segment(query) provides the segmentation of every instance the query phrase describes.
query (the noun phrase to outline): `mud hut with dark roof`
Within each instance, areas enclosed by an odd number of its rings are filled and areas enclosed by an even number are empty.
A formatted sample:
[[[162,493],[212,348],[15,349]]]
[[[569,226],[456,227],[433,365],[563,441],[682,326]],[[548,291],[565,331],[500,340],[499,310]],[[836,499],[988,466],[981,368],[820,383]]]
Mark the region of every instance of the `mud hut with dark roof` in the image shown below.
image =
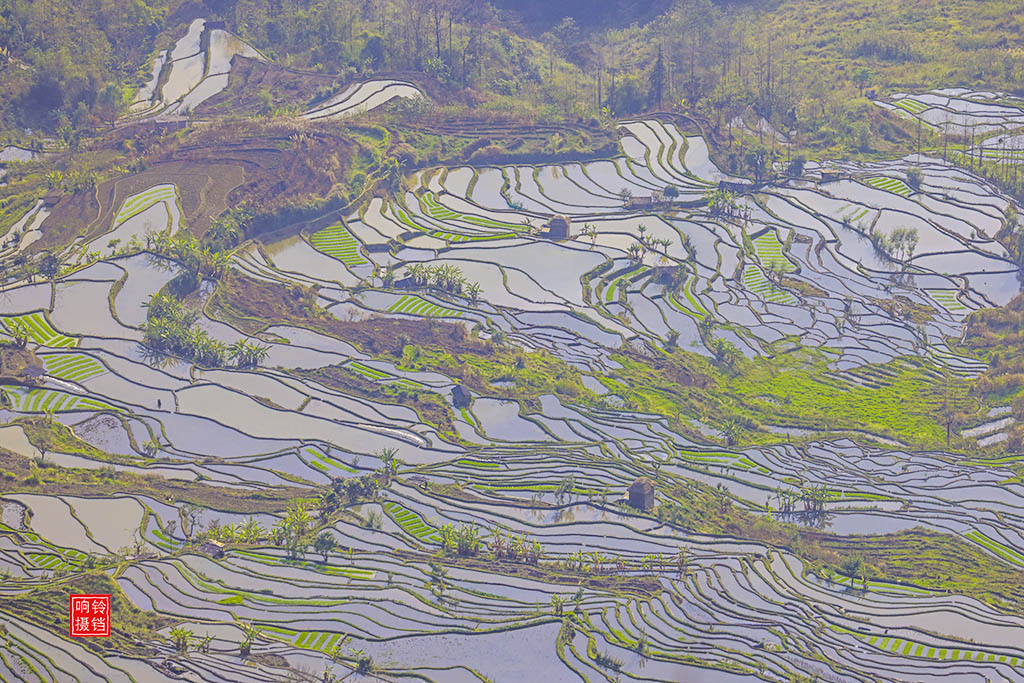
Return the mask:
[[[632,507],[642,511],[649,511],[654,508],[655,489],[653,481],[647,477],[640,477],[628,488],[628,503]]]
[[[570,219],[564,215],[555,215],[549,221],[547,225],[548,231],[547,235],[550,239],[557,240],[564,240],[569,238],[571,223]]]
[[[456,384],[451,391],[453,406],[460,409],[469,407],[471,400],[471,394],[460,384]]]

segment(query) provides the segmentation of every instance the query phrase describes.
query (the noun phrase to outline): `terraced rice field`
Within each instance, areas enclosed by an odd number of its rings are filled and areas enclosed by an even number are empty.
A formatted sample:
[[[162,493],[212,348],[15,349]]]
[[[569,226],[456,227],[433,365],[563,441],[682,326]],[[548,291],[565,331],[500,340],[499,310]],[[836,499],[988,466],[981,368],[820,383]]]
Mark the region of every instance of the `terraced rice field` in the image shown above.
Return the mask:
[[[71,354],[47,355],[42,356],[43,364],[48,375],[72,382],[80,382],[105,373],[105,369],[100,363],[88,356],[81,354],[73,353]]]
[[[767,231],[752,239],[756,255],[760,263],[764,266],[770,268],[774,266],[781,272],[789,271],[794,269],[793,265],[786,257],[783,252],[784,245],[780,242],[774,231]]]
[[[394,204],[393,209],[395,215],[402,225],[410,229],[427,233],[432,237],[450,242],[465,242],[477,239],[484,239],[493,238],[493,235],[472,235],[459,232],[449,231],[426,227],[417,222],[400,206]]]
[[[929,108],[927,104],[911,98],[904,98],[893,103],[894,105],[912,114],[920,114]]]
[[[770,280],[758,266],[750,264],[744,267],[743,274],[743,285],[752,292],[768,301],[785,304],[796,304],[796,298],[789,292],[781,288]]]
[[[1024,131],[1024,103],[1018,98],[1002,93],[987,91],[972,91],[965,88],[950,88],[910,95],[898,94],[875,100],[876,105],[921,122],[922,127],[943,131],[970,139],[974,147],[968,151],[971,159],[982,157],[1012,163],[1024,160],[1024,147],[1022,143]],[[963,163],[972,163],[961,150],[953,150],[950,154],[960,157]]]
[[[405,531],[421,541],[429,543],[439,543],[441,539],[438,530],[423,520],[421,516],[414,512],[405,508],[398,503],[386,502],[382,507],[393,520]]]
[[[157,185],[147,190],[132,196],[124,202],[115,217],[113,223],[115,228],[125,221],[139,214],[160,202],[174,202],[178,199],[173,185]]]
[[[1005,560],[1013,564],[1020,566],[1024,566],[1024,554],[1016,551],[1004,544],[990,538],[975,529],[965,534],[965,537],[978,544]]]
[[[370,263],[360,253],[360,242],[348,232],[342,224],[337,224],[318,231],[310,236],[310,243],[313,247],[342,262],[349,266],[358,266]]]
[[[482,227],[515,232],[524,230],[524,226],[503,222],[485,217],[455,212],[441,205],[432,193],[426,192],[420,198],[422,210],[433,218],[440,220],[450,220],[472,224]]]
[[[337,119],[357,115],[384,105],[397,98],[412,99],[424,99],[424,94],[412,83],[384,79],[372,79],[363,82],[353,83],[334,96],[329,98],[302,114],[302,118],[313,120],[326,119]]]
[[[0,387],[0,506],[0,611],[4,625],[0,679],[20,680],[31,667],[41,680],[174,680],[169,672],[204,681],[352,680],[745,681],[1024,680],[1022,597],[1012,593],[1024,564],[1024,490],[1018,485],[1020,457],[1006,450],[1015,419],[1009,398],[952,427],[949,447],[936,411],[942,386],[979,377],[989,366],[959,347],[969,311],[1005,305],[1019,294],[1018,268],[995,239],[1012,200],[966,171],[924,158],[922,191],[911,195],[904,182],[910,161],[829,162],[841,178],[826,181],[815,167],[799,182],[748,183],[719,169],[702,137],[659,119],[623,121],[620,156],[574,163],[418,169],[401,197],[382,191],[303,240],[232,251],[229,276],[211,277],[188,300],[199,328],[228,349],[241,339],[268,349],[256,366],[202,363],[146,346],[142,319],[122,323],[181,270],[151,272],[146,258],[108,257],[49,282],[7,281],[0,297],[0,321],[8,333],[23,324],[46,377]],[[138,631],[139,657],[92,652],[53,626],[52,603],[86,580],[87,570],[119,603],[159,617],[159,628]],[[349,266],[392,265],[399,274],[418,264],[459,268],[462,293],[361,278],[323,255]],[[870,243],[867,229],[890,229],[911,212],[921,240],[909,275]],[[280,321],[245,310],[246,293],[283,296],[316,291]],[[353,89],[311,110],[309,119],[347,115],[387,87],[372,92]],[[633,210],[618,195],[648,196],[668,185],[680,190],[672,209]],[[205,50],[200,26],[164,57],[178,69]],[[722,181],[740,185],[735,213],[712,211],[704,199]],[[537,230],[557,212],[572,219],[570,239],[552,241]],[[120,209],[127,222],[174,193],[136,197]],[[653,501],[630,506],[629,489],[643,476],[653,480]],[[195,632],[184,653],[169,633],[177,625]],[[927,390],[928,405],[908,405],[906,395]],[[926,113],[904,96],[904,113]]]
[[[903,196],[909,197],[913,193],[910,187],[903,181],[897,178],[879,177],[871,177],[866,180],[867,184],[874,187]]]
[[[36,389],[32,390],[6,388],[2,389],[14,410],[27,413],[63,412],[77,410],[116,410],[110,404],[90,398],[73,395],[57,391]]]
[[[926,290],[929,295],[944,308],[951,312],[959,312],[970,311],[969,307],[963,304],[958,297],[958,291],[954,290],[936,290]]]
[[[428,317],[456,318],[462,315],[459,311],[439,306],[417,296],[413,295],[405,295],[388,308],[389,312]]]
[[[666,295],[666,299],[671,307],[698,320],[703,320],[709,315],[707,310],[703,307],[693,291],[693,279],[687,279],[683,286],[681,291],[684,298],[683,303],[678,299],[676,293],[670,291]]]
[[[138,92],[125,118],[131,120],[150,120],[184,115],[191,112],[227,87],[233,58],[238,55],[265,62],[263,55],[254,48],[226,30],[207,25],[207,20],[198,17],[190,23],[185,34],[159,53],[153,64],[151,78]]]
[[[46,315],[42,311],[16,316],[0,317],[0,322],[7,332],[11,333],[20,328],[26,330],[31,341],[42,346],[60,348],[75,347],[78,342],[75,338],[67,336],[55,330],[51,325]]]
[[[633,281],[641,277],[647,269],[642,265],[612,279],[605,288],[603,298],[606,303],[614,302],[629,285]]]

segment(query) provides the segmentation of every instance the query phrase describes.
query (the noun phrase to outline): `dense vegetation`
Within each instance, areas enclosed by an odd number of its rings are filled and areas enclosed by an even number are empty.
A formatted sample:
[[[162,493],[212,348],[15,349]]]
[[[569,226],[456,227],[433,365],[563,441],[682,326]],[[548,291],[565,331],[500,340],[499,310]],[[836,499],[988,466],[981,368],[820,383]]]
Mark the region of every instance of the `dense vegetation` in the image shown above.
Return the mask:
[[[750,106],[781,130],[796,130],[807,146],[869,151],[873,146],[905,142],[901,133],[862,97],[867,92],[984,83],[990,88],[1014,90],[1024,77],[1023,28],[1018,3],[954,1],[939,12],[926,11],[910,0],[887,3],[859,0],[823,4],[797,1],[714,3],[709,0],[678,0],[664,17],[625,28],[591,25],[592,17],[574,7],[548,2],[538,13],[530,3],[502,3],[537,21],[536,38],[525,38],[504,27],[506,19],[492,5],[448,0],[315,1],[209,0],[204,4],[165,0],[134,0],[128,4],[99,1],[80,6],[66,0],[0,1],[0,86],[13,97],[5,98],[4,120],[8,126],[40,120],[56,127],[62,114],[78,126],[108,118],[125,105],[128,89],[140,83],[155,37],[165,28],[180,29],[189,17],[213,14],[265,53],[287,65],[338,74],[342,80],[356,73],[415,70],[452,86],[469,87],[493,106],[527,112],[544,105],[546,116],[595,115],[605,106],[620,114],[678,106],[706,117],[722,133],[735,115]],[[635,22],[637,8],[628,4]]]
[[[153,47],[155,37],[163,30],[168,8],[167,0],[98,0],[82,3],[65,0],[0,0],[0,90],[4,93],[0,115],[5,126],[46,127],[70,138],[71,127],[89,126],[112,119],[127,103],[130,87]]]

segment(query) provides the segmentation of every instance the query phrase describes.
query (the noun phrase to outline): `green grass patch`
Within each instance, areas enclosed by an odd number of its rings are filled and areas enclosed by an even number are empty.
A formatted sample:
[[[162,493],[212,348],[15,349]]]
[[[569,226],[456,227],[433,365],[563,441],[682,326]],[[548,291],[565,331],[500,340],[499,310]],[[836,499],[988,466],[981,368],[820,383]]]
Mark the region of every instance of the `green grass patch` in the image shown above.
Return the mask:
[[[495,470],[500,469],[501,465],[497,462],[485,461],[479,461],[467,459],[461,459],[456,461],[456,464],[467,467],[479,469],[486,469]]]
[[[1024,567],[1024,555],[995,540],[990,538],[976,530],[972,530],[963,535],[968,539],[974,542],[1007,561],[1018,566]]]
[[[527,229],[526,225],[518,225],[495,220],[484,217],[456,212],[440,204],[432,192],[427,192],[419,198],[421,211],[435,219],[445,221],[453,220],[482,227],[517,232]]]
[[[767,268],[774,267],[785,273],[796,269],[784,253],[784,246],[777,237],[775,230],[769,229],[757,237],[751,240],[754,246],[756,256],[763,266]]]

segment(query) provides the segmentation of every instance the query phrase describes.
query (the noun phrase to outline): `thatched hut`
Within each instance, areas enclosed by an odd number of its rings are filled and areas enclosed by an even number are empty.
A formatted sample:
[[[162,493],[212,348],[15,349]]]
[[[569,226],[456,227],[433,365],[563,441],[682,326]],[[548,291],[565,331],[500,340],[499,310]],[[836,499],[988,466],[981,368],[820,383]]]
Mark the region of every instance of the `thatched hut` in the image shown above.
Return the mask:
[[[213,558],[221,558],[224,554],[224,544],[215,540],[208,539],[203,541],[199,548],[199,550]]]
[[[648,209],[654,207],[656,203],[660,201],[659,197],[652,195],[641,195],[637,196],[631,196],[626,202],[626,209]]]

